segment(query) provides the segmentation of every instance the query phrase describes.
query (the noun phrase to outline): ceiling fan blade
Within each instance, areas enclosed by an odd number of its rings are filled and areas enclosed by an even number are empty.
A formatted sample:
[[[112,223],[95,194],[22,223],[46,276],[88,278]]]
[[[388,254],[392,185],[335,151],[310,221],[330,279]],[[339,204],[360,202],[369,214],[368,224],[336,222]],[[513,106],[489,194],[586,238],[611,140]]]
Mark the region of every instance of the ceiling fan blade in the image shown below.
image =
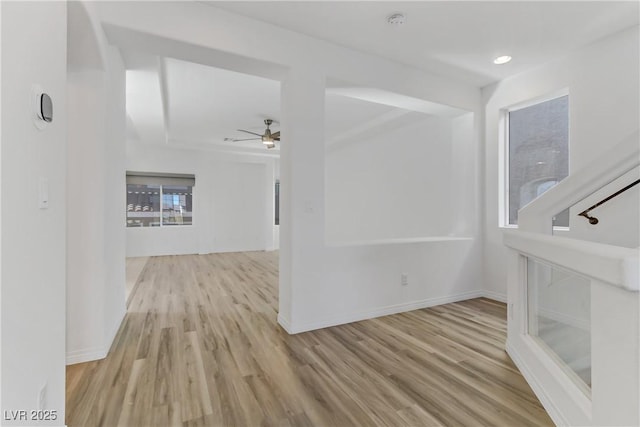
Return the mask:
[[[230,139],[231,142],[250,141],[255,140],[261,140],[261,138],[247,138],[245,139]]]
[[[280,136],[280,131],[279,131],[272,133],[272,137],[279,140]]]
[[[238,131],[247,133],[261,137],[262,137],[262,134],[260,134],[253,132],[245,130],[239,129],[237,129]]]

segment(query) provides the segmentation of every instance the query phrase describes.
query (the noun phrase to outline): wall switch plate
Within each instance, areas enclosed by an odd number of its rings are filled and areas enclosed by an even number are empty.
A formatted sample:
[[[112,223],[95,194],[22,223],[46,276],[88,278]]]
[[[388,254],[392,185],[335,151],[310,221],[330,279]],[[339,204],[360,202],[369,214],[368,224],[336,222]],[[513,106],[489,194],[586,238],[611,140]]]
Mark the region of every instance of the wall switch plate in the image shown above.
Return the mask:
[[[408,274],[405,273],[401,273],[401,285],[404,286],[408,285]]]
[[[49,192],[48,179],[41,177],[38,183],[38,207],[41,209],[48,209],[49,203]]]

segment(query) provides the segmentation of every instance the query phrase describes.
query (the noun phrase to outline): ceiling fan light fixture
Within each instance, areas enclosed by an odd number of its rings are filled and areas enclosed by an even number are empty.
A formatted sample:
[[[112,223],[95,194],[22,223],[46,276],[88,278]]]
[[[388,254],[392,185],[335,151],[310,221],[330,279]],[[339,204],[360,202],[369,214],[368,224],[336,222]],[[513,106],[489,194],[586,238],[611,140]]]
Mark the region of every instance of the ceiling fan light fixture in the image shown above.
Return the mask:
[[[254,138],[240,139],[229,138],[225,138],[225,141],[231,141],[235,142],[239,141],[260,140],[266,148],[275,148],[275,142],[280,140],[280,130],[272,133],[269,127],[273,123],[273,119],[265,119],[264,121],[266,128],[263,134],[260,134],[255,132],[242,129],[238,129],[238,131],[250,134],[255,136]]]
[[[267,127],[264,133],[261,138],[262,138],[262,140],[263,144],[267,146],[267,148],[273,148],[268,146],[273,146],[274,144],[274,140],[272,136],[271,131],[269,128],[273,120],[267,119],[266,118],[265,123]]]

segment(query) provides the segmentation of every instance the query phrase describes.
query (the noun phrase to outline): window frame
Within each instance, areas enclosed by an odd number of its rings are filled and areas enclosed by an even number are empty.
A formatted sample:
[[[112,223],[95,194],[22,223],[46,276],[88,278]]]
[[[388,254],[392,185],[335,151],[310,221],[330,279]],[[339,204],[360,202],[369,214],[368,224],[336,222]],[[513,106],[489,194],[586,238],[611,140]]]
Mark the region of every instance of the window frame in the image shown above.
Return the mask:
[[[500,109],[498,122],[499,130],[498,134],[499,139],[498,143],[499,155],[499,196],[498,200],[499,206],[499,228],[510,229],[518,229],[518,224],[510,224],[509,217],[510,200],[509,193],[510,148],[509,141],[509,114],[513,112],[566,96],[569,98],[569,105],[567,113],[567,150],[568,154],[567,159],[567,165],[568,177],[571,172],[571,106],[570,93],[568,87],[563,89],[515,103]],[[553,226],[553,230],[563,230],[568,231],[570,227],[560,226]]]
[[[280,208],[280,179],[276,177],[274,184],[274,226],[279,226],[280,224],[280,211],[279,206]]]
[[[195,174],[152,173],[148,172],[133,172],[127,171],[126,177],[141,177],[149,179],[149,184],[140,184],[143,185],[157,185],[159,188],[159,226],[130,226],[128,222],[127,212],[125,207],[125,229],[134,229],[138,228],[147,229],[177,228],[188,227],[193,227],[195,224],[195,206],[194,202],[195,198],[196,178]],[[177,185],[161,181],[173,178],[182,179],[188,179],[193,182],[189,184],[183,184],[187,187],[191,188],[191,224],[176,224],[164,225],[164,186]],[[125,191],[128,192],[128,186],[130,183],[125,178]],[[158,178],[158,182],[153,182],[154,178]]]

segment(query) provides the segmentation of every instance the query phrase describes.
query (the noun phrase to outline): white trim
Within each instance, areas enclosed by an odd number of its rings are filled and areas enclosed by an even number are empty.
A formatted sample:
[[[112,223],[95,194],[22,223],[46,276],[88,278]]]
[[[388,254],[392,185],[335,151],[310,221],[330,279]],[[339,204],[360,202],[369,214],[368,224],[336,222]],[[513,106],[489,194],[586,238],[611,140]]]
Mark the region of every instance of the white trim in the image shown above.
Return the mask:
[[[86,349],[76,350],[67,353],[66,358],[66,365],[70,365],[80,363],[91,361],[98,360],[105,358],[108,352],[102,347],[94,347]]]
[[[640,253],[638,249],[627,248],[594,242],[520,231],[505,231],[503,235],[504,245],[528,257],[556,268],[562,268],[586,277],[619,287],[631,291],[638,292],[640,289],[639,264]]]
[[[123,310],[120,317],[119,321],[115,322],[114,326],[108,335],[105,336],[105,346],[99,346],[67,352],[66,357],[66,365],[70,365],[74,364],[103,359],[107,356],[123,321],[124,317],[126,314],[126,310]]]
[[[508,112],[512,112],[516,111],[559,98],[566,96],[570,96],[569,87],[564,88],[541,96],[530,98],[525,101],[515,103],[508,106],[503,109]]]
[[[492,291],[484,290],[482,291],[481,292],[482,296],[486,298],[504,303],[507,303],[507,295],[504,293],[500,293]]]
[[[499,169],[498,173],[499,177],[499,222],[498,226],[501,228],[518,228],[518,224],[511,224],[509,216],[510,212],[509,188],[510,152],[509,128],[510,126],[510,113],[564,97],[569,97],[570,95],[568,87],[562,89],[504,107],[499,110],[499,139],[498,143],[499,155]],[[571,146],[570,120],[570,108],[567,113],[568,123],[567,150],[570,154]],[[570,163],[568,165],[568,173],[571,173]]]
[[[292,335],[291,328],[289,320],[284,318],[281,313],[278,313],[277,320],[277,321],[282,327],[289,335]]]
[[[568,421],[562,414],[551,398],[546,392],[541,383],[531,370],[528,369],[522,358],[511,343],[507,341],[505,349],[510,357],[525,379],[554,423],[558,426],[565,426],[570,425]]]
[[[499,109],[498,157],[498,227],[504,227],[508,228],[517,227],[517,225],[513,225],[509,223],[509,159],[508,151],[509,147],[508,128],[509,130],[509,112],[508,108]]]
[[[434,236],[430,237],[406,238],[397,238],[373,240],[334,242],[328,241],[324,243],[328,247],[339,247],[362,246],[394,244],[402,244],[419,243],[436,242],[459,241],[471,241],[475,238],[466,236]]]
[[[425,308],[484,296],[483,291],[472,291],[464,293],[441,297],[432,298],[404,303],[390,305],[372,309],[352,313],[348,313],[324,319],[296,324],[293,322],[289,323],[278,315],[278,321],[289,334],[295,334],[328,327],[360,321],[383,316]]]

